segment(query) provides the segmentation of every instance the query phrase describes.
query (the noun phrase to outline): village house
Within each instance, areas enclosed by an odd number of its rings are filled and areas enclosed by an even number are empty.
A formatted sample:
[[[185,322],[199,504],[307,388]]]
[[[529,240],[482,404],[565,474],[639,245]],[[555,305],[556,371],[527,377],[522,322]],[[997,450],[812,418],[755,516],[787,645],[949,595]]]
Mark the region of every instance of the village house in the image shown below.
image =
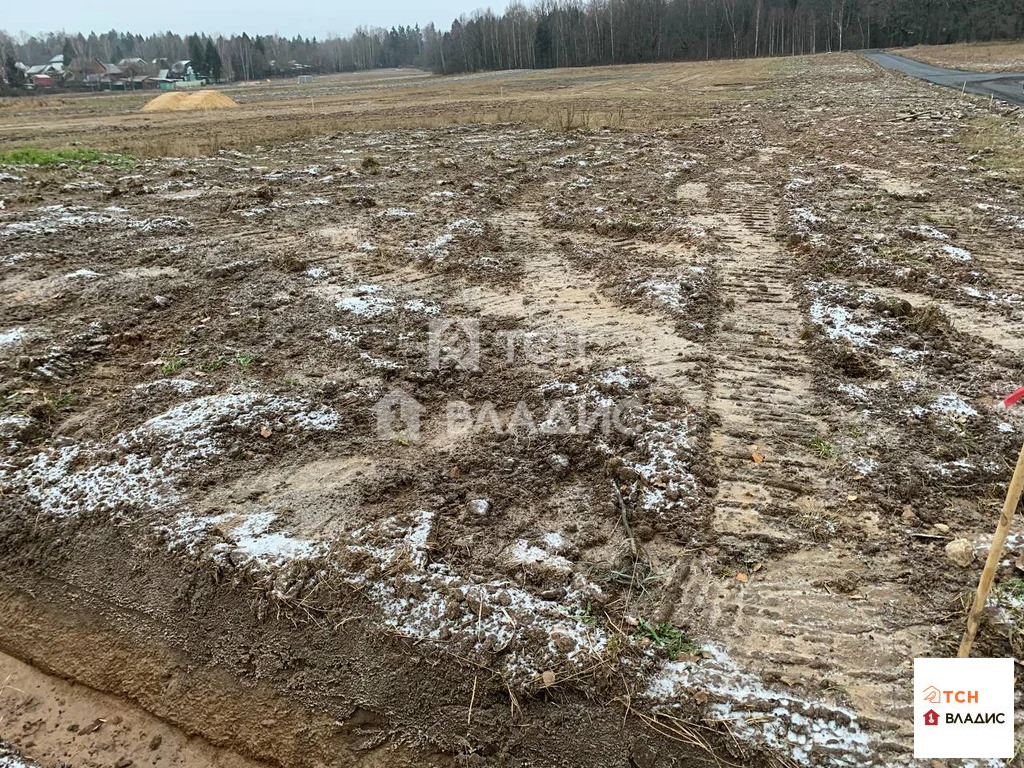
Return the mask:
[[[116,66],[122,70],[122,75],[121,82],[123,86],[132,89],[154,85],[156,83],[151,83],[153,67],[144,59],[136,57],[132,58],[125,58],[118,61]]]
[[[27,67],[21,66],[25,75],[27,84],[31,87],[39,88],[52,86],[56,81],[63,81],[67,73],[64,67],[64,58],[62,54],[54,55],[47,63]]]
[[[125,90],[143,87],[150,84],[149,65],[142,59],[123,59],[117,64],[105,62],[95,58],[83,64],[79,68],[83,75],[82,80],[83,84],[98,89],[121,89]]]
[[[168,90],[197,88],[206,84],[206,79],[198,74],[191,65],[191,60],[183,60],[168,64],[166,60],[155,60],[154,64],[162,67],[153,80],[161,89]]]
[[[121,81],[125,76],[123,70],[114,63],[106,63],[94,58],[83,64],[80,69],[83,74],[82,82],[86,85],[97,89],[106,88],[122,87]]]

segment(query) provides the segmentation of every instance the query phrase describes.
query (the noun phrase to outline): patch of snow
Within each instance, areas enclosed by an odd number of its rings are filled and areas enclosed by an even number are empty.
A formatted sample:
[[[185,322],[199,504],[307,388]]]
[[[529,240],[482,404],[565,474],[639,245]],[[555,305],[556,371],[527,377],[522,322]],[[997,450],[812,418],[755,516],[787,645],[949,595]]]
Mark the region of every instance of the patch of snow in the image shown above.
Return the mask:
[[[374,368],[390,370],[399,370],[402,366],[397,363],[386,359],[373,357],[368,352],[361,352],[360,358]]]
[[[664,420],[655,420],[645,415],[637,429],[636,448],[646,457],[629,465],[643,478],[640,490],[642,507],[658,514],[671,509],[681,508],[691,505],[698,496],[698,483],[690,470],[693,449],[688,439],[688,417]]]
[[[968,459],[957,459],[959,460],[945,462],[931,465],[928,468],[932,473],[944,478],[954,478],[963,479],[971,476],[976,470],[976,465]]]
[[[264,565],[278,565],[291,561],[306,559],[327,550],[324,543],[297,538],[285,532],[272,532],[268,530],[278,517],[273,513],[258,513],[246,517],[242,523],[227,533],[234,540],[234,544],[222,543],[213,549],[214,557],[229,556],[232,563],[238,565],[254,561]]]
[[[47,448],[20,466],[0,466],[0,485],[39,504],[43,511],[60,516],[96,511],[124,513],[134,510],[148,513],[174,509],[183,492],[182,479],[226,453],[238,435],[257,435],[261,427],[276,426],[281,430],[318,431],[334,430],[340,423],[340,414],[324,406],[312,408],[307,402],[256,392],[202,396],[181,404],[106,442],[88,441]]]
[[[648,297],[656,304],[678,313],[685,313],[692,300],[698,296],[703,288],[703,277],[706,273],[706,268],[702,266],[692,266],[688,271],[690,275],[677,275],[671,278],[651,279],[639,283],[630,291],[634,295],[639,295]]]
[[[0,264],[7,266],[32,258],[41,256],[43,254],[38,254],[26,252],[13,252],[0,256]]]
[[[836,387],[838,391],[857,401],[865,402],[869,400],[869,397],[866,391],[859,386],[843,382]]]
[[[420,299],[412,299],[403,302],[402,307],[408,311],[424,313],[425,314],[436,315],[440,313],[440,307],[435,304],[426,302]]]
[[[929,225],[923,224],[911,228],[912,231],[927,238],[939,240],[948,240],[949,236],[937,229]]]
[[[382,287],[378,285],[360,285],[350,289],[351,295],[344,297],[337,302],[337,306],[342,310],[366,317],[376,317],[394,311],[395,303],[394,299],[381,295]]]
[[[354,314],[366,317],[377,317],[391,313],[400,308],[408,311],[434,315],[439,314],[440,309],[437,305],[418,299],[411,299],[400,303],[393,297],[384,295],[382,287],[378,285],[359,285],[343,290],[348,294],[337,301],[338,308]]]
[[[604,371],[596,376],[595,380],[600,384],[623,390],[628,390],[638,381],[635,377],[631,376],[628,368],[624,366],[620,366],[616,368]]]
[[[952,417],[961,417],[965,418],[978,416],[978,411],[970,405],[957,394],[951,392],[939,395],[928,407],[931,412],[946,415]]]
[[[31,418],[22,414],[8,414],[0,416],[0,439],[10,440],[18,437],[28,428],[34,423]]]
[[[708,695],[707,717],[726,724],[729,732],[739,739],[782,751],[798,764],[805,765],[846,767],[871,765],[875,751],[872,739],[863,729],[855,712],[782,689],[769,689],[761,679],[741,669],[723,649],[710,645],[704,647],[703,659],[695,661],[669,661],[650,682],[641,696],[654,703],[653,711],[670,711],[690,704],[697,690]]]
[[[4,331],[0,332],[0,346],[10,345],[24,340],[28,334],[27,330],[23,327],[17,327]]]
[[[810,311],[811,320],[823,330],[829,339],[846,341],[857,347],[872,347],[877,345],[873,339],[883,330],[879,325],[858,323],[854,321],[853,313],[845,307],[828,303],[821,299],[815,299],[811,306]]]
[[[362,338],[364,334],[360,332],[355,332],[347,329],[343,331],[333,327],[325,330],[328,337],[336,341],[351,344],[355,344]]]
[[[790,210],[790,220],[799,225],[812,225],[821,223],[825,220],[806,207],[797,207]]]
[[[876,470],[880,463],[875,459],[864,457],[855,457],[849,461],[850,467],[861,476],[867,476]]]
[[[39,764],[13,753],[0,754],[0,768],[40,768]]]
[[[898,345],[890,348],[889,352],[892,356],[901,358],[911,362],[916,362],[925,356],[926,352],[919,350],[911,350]]]
[[[608,647],[608,637],[602,629],[585,624],[566,610],[574,606],[580,611],[600,590],[576,574],[553,572],[552,576],[566,581],[556,597],[541,598],[507,580],[478,581],[453,572],[446,563],[428,563],[426,547],[434,521],[433,513],[421,510],[406,516],[395,517],[351,532],[344,548],[364,564],[362,571],[351,570],[346,579],[380,610],[384,624],[411,638],[457,645],[475,654],[502,650],[493,663],[503,668],[503,678],[517,690],[528,689],[545,669],[555,669],[565,675],[591,664]],[[512,548],[529,563],[547,562],[552,555],[523,541]],[[537,638],[548,638],[538,644]]]
[[[998,219],[998,223],[1007,224],[1016,229],[1024,229],[1024,217],[1013,215],[1009,216],[1005,216]]]
[[[511,563],[531,569],[547,570],[567,573],[571,571],[572,565],[570,561],[560,555],[552,553],[540,547],[534,546],[524,539],[516,540],[509,550],[508,556]]]
[[[538,387],[538,391],[543,394],[565,394],[572,395],[579,392],[579,385],[574,382],[564,382],[557,380],[542,384]]]
[[[559,532],[549,532],[544,534],[541,538],[544,548],[550,552],[559,553],[566,548],[566,542],[564,537]]]
[[[49,235],[90,226],[107,227],[118,227],[131,230],[148,231],[184,228],[193,226],[187,220],[177,217],[171,217],[147,219],[134,219],[124,215],[124,209],[112,207],[101,211],[94,211],[82,206],[51,205],[37,208],[35,219],[13,222],[0,227],[0,235],[5,236],[28,235]]]
[[[144,392],[149,392],[155,390],[165,389],[182,394],[190,394],[197,390],[209,386],[193,380],[181,378],[165,378],[148,382],[144,382],[135,386],[133,389]]]
[[[955,260],[963,262],[968,262],[973,260],[972,254],[968,250],[948,244],[942,245],[942,250],[946,255]]]

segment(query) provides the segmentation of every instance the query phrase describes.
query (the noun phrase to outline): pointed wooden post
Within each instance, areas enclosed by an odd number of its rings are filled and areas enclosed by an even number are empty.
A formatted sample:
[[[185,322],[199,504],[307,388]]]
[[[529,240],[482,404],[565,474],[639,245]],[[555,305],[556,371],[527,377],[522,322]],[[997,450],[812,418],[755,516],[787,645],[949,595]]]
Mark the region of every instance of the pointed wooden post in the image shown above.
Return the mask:
[[[965,631],[957,654],[958,658],[967,658],[979,628],[995,574],[1024,486],[1024,447],[1022,447],[1012,477],[988,555],[979,582],[974,602],[968,617]],[[1020,388],[1003,402],[1003,407],[1009,407],[1024,397],[1024,388]]]

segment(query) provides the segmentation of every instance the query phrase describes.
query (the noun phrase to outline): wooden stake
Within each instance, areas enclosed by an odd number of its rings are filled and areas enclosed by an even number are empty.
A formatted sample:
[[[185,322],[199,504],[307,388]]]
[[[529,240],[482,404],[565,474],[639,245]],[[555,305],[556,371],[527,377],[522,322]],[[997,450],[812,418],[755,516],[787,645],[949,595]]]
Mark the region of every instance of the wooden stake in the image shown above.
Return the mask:
[[[958,658],[968,658],[980,624],[997,566],[1024,487],[1024,447],[1022,447],[1012,477],[985,565],[980,578],[973,606],[968,617],[966,629],[957,654]]]

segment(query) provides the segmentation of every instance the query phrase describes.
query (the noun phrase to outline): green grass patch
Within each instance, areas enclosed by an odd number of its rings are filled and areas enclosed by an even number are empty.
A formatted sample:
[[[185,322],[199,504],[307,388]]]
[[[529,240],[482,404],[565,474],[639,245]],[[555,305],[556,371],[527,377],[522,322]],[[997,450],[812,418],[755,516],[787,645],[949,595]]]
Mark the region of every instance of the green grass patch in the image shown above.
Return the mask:
[[[810,442],[810,449],[820,458],[826,460],[834,459],[838,452],[834,444],[819,436],[814,436]]]
[[[665,622],[655,625],[644,619],[639,619],[637,631],[640,636],[648,638],[656,645],[665,649],[670,659],[674,659],[681,654],[692,656],[699,655],[701,648],[697,643],[679,629],[669,622]]]
[[[220,354],[215,358],[201,363],[199,367],[201,371],[208,372],[218,371],[228,364],[229,360],[226,355]]]
[[[1012,578],[995,586],[995,590],[997,594],[1005,595],[1017,601],[1024,601],[1024,579]]]
[[[49,150],[27,147],[23,147],[0,153],[0,165],[34,165],[43,166],[63,164],[81,164],[104,163],[124,168],[134,166],[135,160],[129,156],[113,154],[91,149],[81,148],[72,148]]]
[[[165,375],[172,375],[177,373],[185,367],[186,362],[184,358],[180,357],[175,357],[160,366],[160,372]]]

